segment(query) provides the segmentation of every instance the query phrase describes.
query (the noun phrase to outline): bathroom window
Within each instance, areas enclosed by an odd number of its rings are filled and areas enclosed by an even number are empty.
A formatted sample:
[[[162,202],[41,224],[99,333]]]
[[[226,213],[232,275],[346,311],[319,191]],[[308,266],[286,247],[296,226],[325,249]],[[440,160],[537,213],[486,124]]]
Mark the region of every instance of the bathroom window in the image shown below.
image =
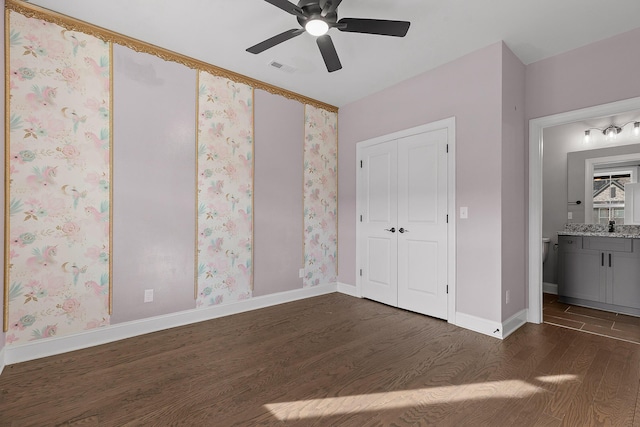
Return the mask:
[[[632,175],[631,171],[599,171],[594,173],[593,186],[593,223],[607,225],[612,219],[617,224],[624,224],[624,203],[625,199],[624,192],[624,185],[631,182]]]

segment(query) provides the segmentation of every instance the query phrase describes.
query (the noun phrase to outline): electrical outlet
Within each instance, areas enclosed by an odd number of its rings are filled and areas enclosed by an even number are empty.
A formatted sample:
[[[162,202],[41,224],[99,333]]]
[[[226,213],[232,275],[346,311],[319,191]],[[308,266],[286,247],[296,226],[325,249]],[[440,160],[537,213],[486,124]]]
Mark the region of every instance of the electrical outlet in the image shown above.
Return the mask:
[[[506,290],[506,296],[505,300],[506,304],[509,304],[510,300],[510,290]]]
[[[460,218],[463,219],[467,219],[468,217],[468,207],[460,207]]]
[[[302,269],[299,269],[299,278],[304,278],[305,271],[304,268],[300,268]]]
[[[154,290],[152,289],[146,289],[144,292],[144,301],[145,303],[150,302],[152,302],[154,298]]]
[[[568,219],[571,220],[573,219],[573,214],[572,212],[568,212]]]

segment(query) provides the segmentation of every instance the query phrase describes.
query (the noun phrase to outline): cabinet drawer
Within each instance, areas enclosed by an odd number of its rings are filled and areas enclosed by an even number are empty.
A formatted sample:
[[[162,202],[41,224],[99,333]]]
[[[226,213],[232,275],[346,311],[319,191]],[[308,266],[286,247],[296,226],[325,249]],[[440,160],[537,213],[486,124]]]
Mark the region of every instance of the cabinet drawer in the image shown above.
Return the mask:
[[[632,250],[632,239],[626,238],[593,237],[583,237],[583,248],[588,249],[608,251],[631,252]]]
[[[570,251],[575,250],[582,249],[583,241],[583,236],[558,236],[559,249],[563,251]]]

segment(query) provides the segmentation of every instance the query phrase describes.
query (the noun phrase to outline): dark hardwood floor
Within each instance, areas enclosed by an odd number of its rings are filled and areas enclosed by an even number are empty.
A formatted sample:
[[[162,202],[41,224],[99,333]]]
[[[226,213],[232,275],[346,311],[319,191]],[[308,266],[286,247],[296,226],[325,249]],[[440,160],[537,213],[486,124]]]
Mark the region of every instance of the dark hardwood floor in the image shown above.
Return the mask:
[[[640,425],[639,385],[640,375],[640,345],[547,324],[537,325],[527,324],[503,341],[465,330],[431,318],[339,294],[332,294],[164,331],[44,359],[8,366],[0,377],[0,426],[225,426],[280,425],[323,426],[585,426],[596,425],[625,426]]]
[[[609,337],[634,343],[640,344],[640,318],[626,315],[566,304],[558,301],[557,295],[543,293],[543,321],[546,323]]]

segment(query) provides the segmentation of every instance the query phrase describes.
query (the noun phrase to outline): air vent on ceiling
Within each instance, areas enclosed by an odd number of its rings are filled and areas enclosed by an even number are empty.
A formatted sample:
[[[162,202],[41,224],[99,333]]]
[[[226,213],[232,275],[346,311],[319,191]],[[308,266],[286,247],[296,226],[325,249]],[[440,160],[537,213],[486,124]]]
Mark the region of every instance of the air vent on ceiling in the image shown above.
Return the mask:
[[[295,68],[277,61],[274,60],[269,63],[270,66],[285,72],[289,73],[293,73],[297,70]]]

